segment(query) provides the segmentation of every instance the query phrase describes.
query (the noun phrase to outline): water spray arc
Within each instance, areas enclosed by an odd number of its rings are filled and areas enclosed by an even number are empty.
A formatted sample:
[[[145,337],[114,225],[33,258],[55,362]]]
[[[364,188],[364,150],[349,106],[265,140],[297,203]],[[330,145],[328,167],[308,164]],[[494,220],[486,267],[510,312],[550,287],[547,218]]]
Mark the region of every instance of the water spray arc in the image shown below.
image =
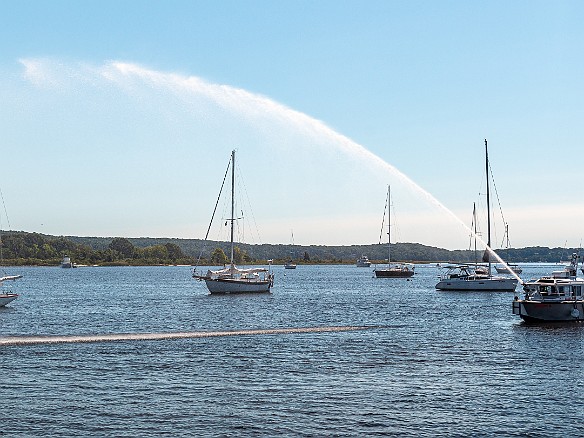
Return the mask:
[[[113,63],[112,67],[118,70],[122,75],[135,75],[143,80],[163,86],[187,90],[191,92],[200,93],[216,101],[219,105],[230,108],[231,110],[244,113],[250,110],[256,113],[265,113],[271,116],[276,115],[278,119],[287,121],[294,126],[313,135],[325,137],[343,151],[351,155],[364,158],[372,164],[391,173],[396,176],[404,183],[457,222],[468,232],[472,233],[499,262],[509,268],[506,262],[491,249],[490,242],[486,242],[449,209],[431,194],[398,169],[353,140],[335,131],[323,122],[265,97],[254,94],[244,90],[224,85],[211,84],[196,78],[186,78],[147,70],[131,64],[121,63]],[[522,280],[513,270],[509,269],[513,276],[522,284]]]
[[[321,140],[335,148],[335,152],[342,152],[352,158],[357,158],[382,171],[393,175],[428,202],[436,207],[478,239],[502,265],[508,266],[490,247],[486,242],[449,209],[431,194],[398,169],[353,140],[335,131],[323,122],[268,98],[243,89],[219,84],[214,84],[197,77],[156,71],[132,63],[115,61],[90,69],[87,65],[63,67],[63,63],[56,63],[45,60],[27,59],[21,61],[25,68],[25,77],[36,85],[46,80],[53,86],[61,73],[68,73],[69,78],[71,70],[76,70],[76,76],[94,80],[99,80],[126,93],[132,93],[133,89],[144,87],[173,94],[181,101],[192,99],[194,102],[202,98],[214,103],[217,107],[228,111],[250,121],[267,120],[285,124],[300,133]],[[518,275],[512,274],[522,283]]]

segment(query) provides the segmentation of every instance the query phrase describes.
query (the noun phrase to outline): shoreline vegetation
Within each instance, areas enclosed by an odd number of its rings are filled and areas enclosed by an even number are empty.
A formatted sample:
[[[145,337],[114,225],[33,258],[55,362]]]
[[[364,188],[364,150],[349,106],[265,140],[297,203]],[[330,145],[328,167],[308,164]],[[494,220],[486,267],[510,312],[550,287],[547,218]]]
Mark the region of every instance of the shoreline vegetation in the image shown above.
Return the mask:
[[[199,266],[209,265],[216,266],[228,263],[229,242],[205,241],[198,239],[55,236],[19,231],[2,231],[0,245],[2,264],[14,266],[59,266],[64,256],[68,256],[76,265],[104,266],[196,265],[200,254]],[[373,265],[386,263],[386,245],[375,244],[342,246],[267,244],[254,245],[241,243],[236,245],[234,257],[237,264],[265,264],[271,259],[274,265],[281,265],[291,259],[298,265],[337,264],[354,265],[357,258],[364,254],[368,256]],[[400,261],[412,263],[475,263],[475,253],[471,250],[450,250],[413,243],[394,243],[392,247],[392,254]],[[570,255],[580,249],[568,248],[529,247],[495,250],[507,263],[558,263],[568,259]]]

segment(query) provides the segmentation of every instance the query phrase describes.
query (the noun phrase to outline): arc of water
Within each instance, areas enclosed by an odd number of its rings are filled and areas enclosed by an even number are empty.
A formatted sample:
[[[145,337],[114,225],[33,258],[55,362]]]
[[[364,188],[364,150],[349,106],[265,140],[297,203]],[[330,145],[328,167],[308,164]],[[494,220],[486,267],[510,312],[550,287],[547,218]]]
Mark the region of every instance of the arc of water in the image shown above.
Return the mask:
[[[310,135],[328,139],[345,153],[358,156],[367,160],[376,166],[395,175],[404,183],[461,225],[488,249],[499,262],[508,267],[507,263],[479,236],[449,209],[431,194],[398,169],[353,140],[335,131],[323,122],[268,98],[242,89],[224,85],[210,83],[193,76],[187,77],[175,74],[154,71],[129,62],[108,62],[102,67],[97,69],[97,73],[100,77],[125,89],[124,78],[137,78],[153,87],[163,88],[179,95],[186,92],[206,97],[220,106],[247,117],[258,116],[266,117],[268,115],[288,123]],[[42,60],[20,60],[26,69],[25,75],[33,81],[38,81],[45,77],[53,79],[55,75],[45,74]],[[78,74],[88,74],[89,70],[85,64]],[[509,268],[515,278],[522,284],[521,278]]]
[[[125,63],[115,63],[112,65],[125,75],[136,75],[144,79],[161,85],[165,84],[173,88],[177,86],[201,93],[213,99],[223,106],[227,106],[237,111],[243,111],[242,108],[251,108],[277,114],[279,118],[287,120],[313,134],[326,136],[346,152],[360,156],[377,166],[396,175],[400,180],[422,196],[432,204],[436,206],[474,235],[493,255],[499,262],[508,267],[507,263],[493,251],[489,245],[449,209],[431,194],[398,169],[358,143],[328,127],[325,123],[300,112],[287,107],[266,97],[253,94],[248,91],[227,86],[207,83],[197,78],[182,78],[177,75],[166,75],[162,73],[150,71],[134,65]],[[509,269],[513,276],[522,284],[522,280],[513,270]]]

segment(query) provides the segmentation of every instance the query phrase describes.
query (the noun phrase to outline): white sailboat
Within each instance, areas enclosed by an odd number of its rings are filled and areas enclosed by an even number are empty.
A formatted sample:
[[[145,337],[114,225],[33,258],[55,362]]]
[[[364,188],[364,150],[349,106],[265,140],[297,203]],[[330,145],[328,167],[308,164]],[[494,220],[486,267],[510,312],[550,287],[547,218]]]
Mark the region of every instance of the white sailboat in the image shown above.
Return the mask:
[[[386,204],[388,215],[388,263],[387,268],[374,269],[374,273],[377,278],[408,278],[414,275],[414,270],[415,268],[413,264],[399,263],[391,263],[391,230],[390,209],[391,197],[390,186],[388,186],[387,202]],[[381,233],[383,233],[383,220]],[[384,219],[385,217],[385,208],[384,210]],[[380,243],[381,241],[381,235],[380,237]]]
[[[472,291],[514,291],[517,285],[518,280],[514,278],[500,277],[492,276],[492,265],[489,250],[491,246],[490,200],[489,175],[489,163],[488,154],[487,141],[485,138],[486,187],[487,215],[487,239],[486,262],[488,262],[487,273],[478,272],[472,266],[466,265],[456,265],[447,267],[446,273],[442,275],[435,287],[439,290]]]
[[[294,263],[293,258],[291,258],[284,264],[284,268],[287,269],[296,269],[297,265],[298,264]],[[293,230],[291,236],[292,248],[294,245],[294,239]],[[291,250],[291,257],[293,256],[293,252]]]
[[[515,264],[509,264],[508,267],[503,265],[496,265],[495,267],[497,272],[503,274],[511,274],[511,271],[517,274],[521,274],[523,270],[522,269],[519,265]]]
[[[14,281],[23,277],[20,275],[8,275],[4,270],[0,279],[0,307],[3,307],[17,299],[19,295],[8,290],[4,284],[5,282],[10,281]],[[0,233],[0,264],[4,265],[3,264],[3,256],[1,238],[1,231]]]
[[[18,298],[19,294],[9,292],[4,290],[4,281],[13,281],[23,277],[20,275],[6,275],[0,278],[0,307],[3,307]]]
[[[270,269],[260,268],[241,269],[236,267],[234,263],[234,223],[237,219],[235,215],[235,150],[233,149],[230,162],[231,168],[231,218],[227,220],[230,222],[230,262],[229,266],[223,269],[214,271],[209,269],[204,275],[199,275],[196,271],[196,267],[193,273],[193,278],[205,282],[208,289],[211,294],[229,294],[252,293],[268,293],[273,285],[274,277]]]
[[[495,268],[499,274],[510,274],[513,272],[517,274],[522,274],[522,269],[519,265],[515,264],[508,264],[507,266],[503,265],[495,265]],[[509,237],[509,230],[508,225],[509,224],[505,223],[505,235],[504,240],[506,240],[506,248],[510,248]]]

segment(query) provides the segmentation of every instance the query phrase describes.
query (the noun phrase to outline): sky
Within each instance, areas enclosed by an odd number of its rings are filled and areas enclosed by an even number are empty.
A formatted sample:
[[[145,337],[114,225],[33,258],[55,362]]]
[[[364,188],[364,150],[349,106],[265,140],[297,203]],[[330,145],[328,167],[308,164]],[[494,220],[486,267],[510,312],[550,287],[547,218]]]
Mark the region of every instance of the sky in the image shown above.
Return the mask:
[[[391,188],[391,240],[456,249],[468,249],[473,203],[477,204],[480,235],[486,239],[485,138],[488,142],[492,174],[493,248],[506,246],[503,221],[508,224],[511,247],[581,245],[584,210],[580,186],[584,92],[584,4],[580,1],[302,1],[58,1],[0,0],[0,179],[2,228],[57,235],[204,238],[232,150],[236,150],[239,202],[239,228],[248,243],[292,243],[335,245],[370,244],[388,238],[381,229],[388,184]],[[209,238],[224,239],[228,205],[223,200]]]

